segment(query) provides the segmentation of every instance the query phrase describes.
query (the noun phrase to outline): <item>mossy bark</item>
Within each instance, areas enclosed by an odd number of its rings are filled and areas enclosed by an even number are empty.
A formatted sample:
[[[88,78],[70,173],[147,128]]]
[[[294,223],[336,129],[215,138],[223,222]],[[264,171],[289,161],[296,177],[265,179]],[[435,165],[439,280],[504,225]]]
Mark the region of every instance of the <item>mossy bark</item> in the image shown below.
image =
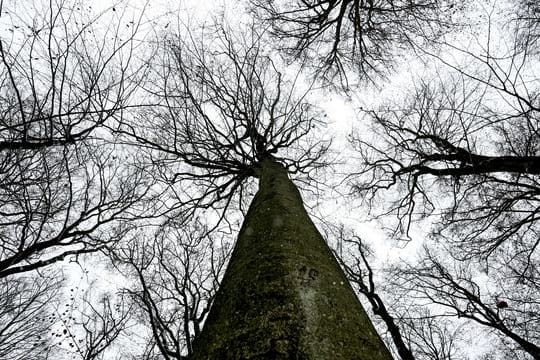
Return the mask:
[[[392,358],[363,309],[332,253],[306,212],[299,191],[289,178],[285,169],[271,157],[261,161],[259,172],[259,189],[248,211],[229,264],[201,335],[195,342],[193,359],[318,359],[375,360]]]

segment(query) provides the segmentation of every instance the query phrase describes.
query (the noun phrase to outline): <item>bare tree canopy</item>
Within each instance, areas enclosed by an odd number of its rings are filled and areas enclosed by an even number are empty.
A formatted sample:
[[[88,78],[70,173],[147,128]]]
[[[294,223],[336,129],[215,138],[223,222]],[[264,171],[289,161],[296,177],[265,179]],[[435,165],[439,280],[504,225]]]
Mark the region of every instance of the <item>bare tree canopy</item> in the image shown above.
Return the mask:
[[[365,246],[360,237],[353,234],[351,239],[347,239],[342,231],[340,231],[340,240],[350,244],[354,246],[353,258],[349,263],[341,258],[340,262],[353,286],[356,287],[359,292],[366,297],[372,307],[373,313],[382,319],[386,326],[398,353],[402,360],[414,360],[415,358],[410,346],[406,342],[401,330],[397,324],[395,317],[390,312],[385,303],[377,291],[374,278],[374,271],[368,260],[369,253],[369,249]]]
[[[141,19],[134,19],[131,29],[121,31],[112,24],[103,29],[103,22],[108,15],[104,13],[94,15],[88,7],[77,1],[55,2],[38,2],[32,4],[0,4],[1,23],[9,29],[0,36],[0,232],[2,239],[0,246],[0,277],[41,268],[69,256],[96,251],[116,241],[126,229],[118,221],[130,217],[126,212],[142,199],[147,191],[141,169],[125,167],[120,168],[118,149],[104,130],[104,125],[130,106],[130,98],[144,73],[131,59],[138,45],[134,38]],[[116,38],[115,42],[108,41],[111,37]],[[28,15],[24,10],[33,10]]]
[[[353,143],[364,161],[360,173],[366,175],[355,186],[356,190],[370,198],[380,191],[394,187],[403,193],[389,211],[397,215],[402,225],[396,230],[408,234],[411,222],[441,210],[434,233],[454,242],[464,250],[462,257],[489,256],[509,240],[516,253],[535,254],[538,245],[537,226],[538,176],[540,172],[540,158],[538,154],[538,79],[533,70],[538,61],[527,52],[510,47],[510,53],[489,53],[477,54],[461,50],[464,57],[473,64],[474,68],[456,65],[440,58],[451,69],[451,73],[432,80],[418,80],[416,87],[401,104],[386,104],[376,110],[366,110],[365,115],[373,125],[377,141],[365,140],[360,136],[353,136]]]
[[[46,334],[51,324],[50,317],[53,312],[53,301],[62,286],[61,281],[55,278],[58,274],[51,274],[54,276],[44,276],[29,278],[22,277],[14,279],[0,279],[0,335],[0,359],[6,359],[21,360],[29,357],[37,359],[47,359],[51,341]]]
[[[259,161],[269,154],[282,161],[291,173],[302,173],[309,176],[310,172],[324,165],[323,156],[331,143],[323,137],[313,137],[314,128],[322,124],[318,109],[305,100],[306,93],[296,96],[298,79],[285,76],[263,48],[262,35],[254,28],[249,32],[239,34],[219,26],[208,35],[191,33],[184,36],[172,36],[165,40],[161,65],[155,69],[156,87],[151,90],[157,105],[142,112],[139,118],[121,123],[116,131],[125,136],[127,142],[148,150],[148,161],[162,166],[164,181],[186,187],[190,182],[198,187],[186,196],[179,193],[179,203],[193,207],[227,207],[236,195],[241,199],[250,183],[245,180],[256,177]]]
[[[480,14],[486,23],[454,38],[450,37],[438,42],[441,52],[425,51],[432,77],[416,78],[401,101],[389,101],[375,108],[361,110],[371,127],[369,134],[355,132],[350,140],[360,156],[361,165],[357,174],[351,176],[354,191],[363,196],[373,215],[387,220],[391,214],[395,221],[385,223],[394,238],[421,241],[427,249],[415,266],[407,263],[390,273],[399,281],[391,285],[396,298],[409,300],[394,310],[404,318],[402,322],[414,343],[426,338],[416,327],[437,322],[443,317],[495,336],[503,352],[519,358],[538,357],[538,301],[539,232],[538,212],[540,164],[538,122],[540,114],[537,46],[535,38],[534,18],[523,14],[534,14],[534,5],[523,3],[493,3],[487,4]],[[428,238],[424,241],[416,234],[425,234]]]
[[[203,324],[220,282],[231,248],[223,235],[218,239],[216,234],[208,234],[208,227],[198,220],[188,223],[167,223],[160,227],[154,238],[146,239],[133,239],[127,247],[117,250],[116,255],[119,268],[137,279],[136,286],[125,290],[127,296],[131,297],[136,307],[140,309],[152,335],[147,347],[149,353],[158,352],[165,359],[183,359],[193,354],[193,342],[200,334]]]
[[[449,317],[456,316],[460,318],[469,319],[481,325],[497,331],[497,335],[511,339],[515,343],[514,348],[520,349],[534,358],[540,358],[540,349],[538,345],[540,334],[536,325],[539,320],[538,315],[539,305],[533,292],[528,289],[526,284],[504,284],[502,276],[497,286],[498,295],[482,290],[485,286],[475,280],[473,273],[464,264],[456,264],[450,267],[443,265],[436,255],[426,250],[422,261],[417,266],[407,266],[393,270],[393,277],[396,286],[407,291],[408,296],[414,297],[418,303],[436,304],[439,308],[437,312],[440,317]],[[425,316],[426,319],[435,320],[436,316]]]
[[[452,17],[461,5],[451,1],[427,0],[417,1],[385,0],[381,1],[365,0],[272,1],[268,0],[250,0],[257,15],[271,24],[274,36],[279,42],[279,47],[287,53],[297,58],[305,59],[306,65],[314,68],[316,72],[328,81],[347,86],[347,78],[356,76],[374,80],[376,76],[388,72],[399,49],[411,49],[411,43],[421,38],[433,39],[439,36],[442,31],[453,24]]]

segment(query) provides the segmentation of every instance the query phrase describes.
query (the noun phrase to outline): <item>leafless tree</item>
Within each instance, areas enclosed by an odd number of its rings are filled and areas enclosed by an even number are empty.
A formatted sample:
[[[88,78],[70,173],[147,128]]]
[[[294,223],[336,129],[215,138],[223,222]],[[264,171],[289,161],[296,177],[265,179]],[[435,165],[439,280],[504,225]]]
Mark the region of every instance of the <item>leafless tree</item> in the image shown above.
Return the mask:
[[[364,197],[376,216],[394,215],[397,219],[391,233],[398,238],[412,239],[416,224],[431,224],[427,247],[440,243],[446,249],[445,256],[455,262],[454,267],[443,264],[429,252],[423,263],[406,271],[401,285],[414,291],[412,298],[428,307],[436,304],[447,308],[446,316],[471,320],[497,334],[508,350],[538,356],[538,324],[537,313],[539,252],[538,213],[540,162],[538,144],[539,95],[540,83],[535,69],[538,65],[534,41],[524,41],[523,25],[495,18],[498,13],[515,20],[516,8],[512,8],[513,16],[508,15],[509,8],[499,8],[496,4],[485,11],[486,31],[462,36],[460,45],[449,41],[439,43],[446,53],[427,53],[437,75],[433,78],[418,78],[403,102],[386,103],[377,109],[362,110],[374,129],[371,139],[356,132],[350,139],[360,155],[362,164],[358,174],[352,176],[354,189]],[[484,292],[485,281],[500,289],[500,294]],[[477,280],[480,269],[489,275],[488,280]],[[440,312],[432,318],[437,321]]]
[[[540,358],[538,318],[538,302],[532,294],[527,295],[528,289],[522,286],[520,290],[518,284],[504,284],[505,279],[498,279],[498,292],[494,293],[486,289],[486,285],[476,280],[470,268],[458,263],[450,268],[445,265],[430,251],[425,251],[425,255],[422,261],[416,266],[405,266],[395,269],[393,276],[396,286],[401,289],[406,289],[408,294],[418,303],[433,305],[438,305],[437,313],[432,315],[434,318],[443,316],[469,319],[476,323],[495,331],[498,336],[514,341],[514,348],[527,353],[536,359]]]
[[[531,48],[532,52],[536,53],[538,45],[538,41],[540,38],[540,6],[535,1],[524,0],[517,2],[517,8],[516,15],[511,17],[510,26],[517,28],[518,40],[518,44],[524,49]]]
[[[406,48],[410,49],[410,42],[422,38],[432,39],[438,37],[441,31],[454,23],[452,17],[461,5],[451,1],[428,0],[416,1],[386,0],[382,1],[364,0],[273,1],[263,0],[251,0],[256,14],[271,24],[274,37],[283,51],[297,58],[305,59],[306,65],[313,68],[329,82],[335,82],[347,86],[347,77],[356,75],[373,80],[375,75],[388,72],[398,51]]]
[[[291,174],[308,175],[325,164],[322,158],[330,143],[323,135],[315,136],[315,127],[323,125],[318,118],[319,111],[305,100],[306,92],[297,98],[294,94],[300,80],[283,74],[263,46],[262,34],[254,27],[244,33],[234,32],[222,25],[215,28],[209,33],[181,35],[172,35],[164,41],[161,63],[154,74],[156,86],[152,91],[157,106],[141,112],[140,117],[131,121],[127,119],[118,125],[116,132],[124,136],[127,142],[148,150],[147,161],[162,167],[159,176],[169,184],[181,184],[175,190],[176,202],[187,208],[227,208],[235,199],[240,206],[243,195],[253,193],[251,180],[262,155],[271,154],[284,163]]]
[[[127,228],[119,221],[131,217],[127,211],[139,203],[147,190],[142,168],[123,166],[129,153],[121,154],[112,137],[106,134],[104,126],[114,116],[120,116],[131,105],[130,98],[144,74],[133,55],[139,45],[134,39],[143,18],[123,18],[120,6],[108,8],[96,16],[90,6],[76,0],[60,1],[38,1],[29,3],[0,1],[0,22],[9,28],[0,35],[0,204],[0,277],[38,269],[72,255],[82,254],[102,249],[117,240]]]
[[[147,323],[152,336],[147,350],[149,354],[157,352],[165,359],[184,359],[193,353],[192,343],[199,334],[217,289],[232,248],[223,235],[208,233],[208,228],[198,220],[190,224],[169,222],[161,227],[154,237],[146,241],[142,239],[133,240],[131,244],[117,253],[120,268],[134,277],[136,285],[132,288],[126,288],[125,293],[132,298],[136,306],[142,313],[143,323]]]
[[[109,359],[113,356],[118,359],[125,358],[129,351],[120,350],[121,346],[119,340],[122,334],[128,337],[130,322],[133,318],[134,305],[120,295],[108,294],[104,293],[97,297],[94,293],[93,284],[89,284],[88,289],[80,289],[76,287],[69,288],[68,297],[56,308],[57,318],[56,324],[51,330],[51,338],[54,343],[54,353],[57,358],[65,358],[87,360]]]
[[[383,321],[391,338],[393,344],[400,358],[404,360],[413,360],[416,358],[406,341],[399,326],[396,316],[391,313],[382,297],[379,294],[374,277],[374,271],[368,259],[370,255],[370,250],[365,244],[360,237],[354,234],[349,236],[342,226],[339,232],[339,237],[338,241],[343,242],[345,247],[352,248],[348,254],[340,256],[336,254],[349,280],[356,290],[367,299],[371,306],[374,314]]]
[[[54,321],[54,306],[61,284],[56,274],[46,276],[21,276],[8,279],[0,279],[0,358],[18,360],[31,358],[36,359],[45,359],[49,358],[51,343],[47,335]]]
[[[464,337],[462,334],[463,330],[463,326],[455,326],[448,318],[432,315],[427,308],[422,308],[409,311],[399,319],[403,335],[407,344],[414,352],[417,359],[436,360],[449,360],[468,359],[462,353],[462,349]]]
[[[127,142],[147,150],[148,161],[162,166],[162,178],[168,181],[180,196],[175,201],[189,208],[227,209],[235,198],[243,211],[242,201],[250,200],[253,179],[259,179],[259,190],[250,206],[235,249],[236,261],[233,256],[221,286],[214,299],[204,328],[193,343],[194,357],[215,358],[223,357],[238,358],[252,354],[297,354],[313,350],[302,348],[296,340],[305,330],[305,322],[298,322],[293,310],[267,305],[291,297],[290,303],[299,308],[296,314],[309,312],[295,295],[304,290],[293,291],[294,286],[323,286],[318,282],[310,282],[319,270],[307,268],[317,261],[324,261],[325,279],[340,279],[342,286],[332,295],[334,300],[353,305],[348,309],[349,315],[344,321],[368,335],[368,339],[342,334],[343,341],[350,343],[338,350],[345,354],[365,352],[386,360],[390,355],[370,323],[337,263],[304,209],[300,195],[288,174],[303,175],[313,182],[313,171],[325,165],[323,157],[329,144],[315,127],[320,124],[318,111],[305,100],[310,87],[298,74],[292,75],[278,71],[279,63],[263,45],[263,35],[253,26],[249,32],[235,32],[223,26],[211,27],[210,35],[186,31],[182,36],[172,37],[166,41],[161,66],[155,75],[159,82],[152,93],[158,106],[141,114],[142,120],[120,122],[116,130]],[[160,308],[168,304],[158,299],[173,299],[184,312],[186,286],[176,277],[177,296],[168,296],[166,291],[148,282],[138,298],[146,308],[153,327],[154,338],[163,356],[179,359],[183,354],[178,329],[182,322],[170,320],[175,308],[168,312]],[[163,263],[170,254],[159,249],[160,242],[154,241],[154,253],[146,253],[136,267],[140,275],[156,261]],[[194,333],[198,332],[199,315],[194,313],[183,322],[184,326],[193,326]],[[290,340],[278,339],[276,322],[282,323]],[[261,238],[261,242],[245,251],[240,250],[251,237]],[[220,326],[231,321],[238,322],[228,334],[221,334]],[[253,331],[250,322],[272,318]],[[317,292],[321,304],[331,304],[322,290]],[[313,327],[329,332],[327,324],[317,323]],[[161,271],[161,276],[170,276],[182,270]],[[191,258],[196,255],[180,253],[177,259]],[[190,337],[186,337],[187,353],[191,353]],[[292,245],[277,249],[279,242]],[[294,236],[300,232],[305,239],[301,241]],[[273,232],[271,224],[259,225],[276,220]],[[183,260],[175,260],[177,264],[190,265]],[[231,336],[234,340],[224,341],[223,335]],[[139,275],[142,284],[149,280]],[[245,308],[247,314],[237,316]],[[334,335],[333,342],[342,341]],[[327,311],[342,311],[333,307]],[[283,213],[291,213],[285,220]],[[295,284],[283,285],[292,280]]]
[[[488,257],[502,247],[513,247],[515,254],[521,254],[529,259],[521,263],[523,273],[537,262],[538,232],[538,175],[540,171],[538,152],[538,79],[533,70],[537,60],[511,45],[495,52],[488,45],[486,53],[477,54],[463,50],[459,52],[473,65],[466,67],[451,63],[439,55],[438,59],[451,69],[451,73],[432,80],[419,80],[416,88],[402,104],[387,104],[376,110],[365,110],[366,117],[370,120],[377,135],[370,141],[354,134],[352,141],[362,158],[361,180],[355,182],[355,190],[367,195],[368,201],[374,200],[380,191],[391,188],[400,190],[399,199],[385,212],[397,215],[399,222],[396,232],[408,235],[412,221],[431,215],[437,224],[433,232],[435,236],[446,239],[462,249],[462,257]]]

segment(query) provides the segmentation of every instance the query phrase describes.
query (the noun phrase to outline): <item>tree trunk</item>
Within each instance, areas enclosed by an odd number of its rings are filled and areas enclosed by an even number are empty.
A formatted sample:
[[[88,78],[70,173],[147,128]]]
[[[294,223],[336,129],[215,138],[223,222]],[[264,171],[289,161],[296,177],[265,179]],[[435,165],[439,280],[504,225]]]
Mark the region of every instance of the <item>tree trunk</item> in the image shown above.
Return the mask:
[[[202,332],[195,342],[193,359],[318,359],[375,360],[392,358],[358,300],[332,253],[305,211],[299,191],[289,179],[285,168],[269,157],[262,160],[259,171],[259,190],[252,202],[243,224],[228,267]]]

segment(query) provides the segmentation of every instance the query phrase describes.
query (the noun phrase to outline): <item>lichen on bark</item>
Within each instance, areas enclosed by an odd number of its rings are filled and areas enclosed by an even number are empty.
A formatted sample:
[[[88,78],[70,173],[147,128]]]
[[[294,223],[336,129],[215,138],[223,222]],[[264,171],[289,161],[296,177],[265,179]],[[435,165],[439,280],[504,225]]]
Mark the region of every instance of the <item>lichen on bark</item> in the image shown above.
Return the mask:
[[[304,207],[300,193],[289,177],[284,167],[271,157],[265,157],[259,164],[259,190],[253,200],[246,216],[228,267],[201,335],[195,342],[193,360],[216,359],[310,359],[384,360],[392,358],[355,295],[343,272],[326,243],[310,219]]]

